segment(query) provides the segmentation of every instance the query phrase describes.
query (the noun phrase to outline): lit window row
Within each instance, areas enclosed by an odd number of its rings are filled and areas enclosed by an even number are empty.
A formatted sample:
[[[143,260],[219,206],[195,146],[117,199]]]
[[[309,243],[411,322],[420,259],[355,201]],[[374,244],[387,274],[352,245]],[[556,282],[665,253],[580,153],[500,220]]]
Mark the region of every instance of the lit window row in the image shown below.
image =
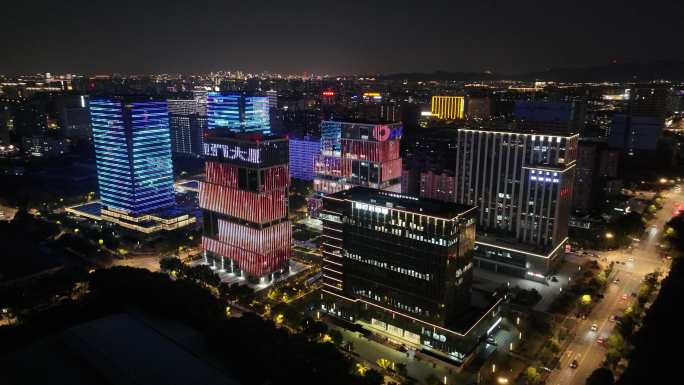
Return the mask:
[[[412,277],[429,281],[431,280],[431,275],[418,272],[412,269],[408,269],[391,265],[386,262],[382,262],[371,258],[366,258],[354,253],[347,252],[346,255],[347,258],[368,264],[374,266],[392,271]]]

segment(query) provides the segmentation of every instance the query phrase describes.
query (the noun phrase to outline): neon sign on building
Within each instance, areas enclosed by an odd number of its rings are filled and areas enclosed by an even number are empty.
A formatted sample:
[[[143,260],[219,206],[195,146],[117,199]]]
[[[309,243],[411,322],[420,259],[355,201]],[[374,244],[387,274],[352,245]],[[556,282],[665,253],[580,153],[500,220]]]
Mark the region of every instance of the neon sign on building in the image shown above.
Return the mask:
[[[236,145],[232,145],[216,143],[204,143],[204,149],[203,154],[206,156],[217,157],[232,160],[240,160],[251,163],[257,164],[261,163],[261,157],[260,150],[256,148],[250,148],[244,149]]]

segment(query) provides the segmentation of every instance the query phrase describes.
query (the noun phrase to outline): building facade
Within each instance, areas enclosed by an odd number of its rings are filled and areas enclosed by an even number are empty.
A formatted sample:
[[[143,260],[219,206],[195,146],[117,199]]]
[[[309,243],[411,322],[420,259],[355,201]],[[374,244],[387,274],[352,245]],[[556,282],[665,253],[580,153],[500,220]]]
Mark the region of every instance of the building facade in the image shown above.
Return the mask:
[[[167,106],[166,101],[147,100],[143,98],[135,99],[121,97],[117,98],[95,98],[90,101],[90,110],[96,159],[100,197],[104,206],[132,215],[138,215],[174,205],[173,176]]]
[[[478,311],[471,305],[472,259],[475,236],[475,208],[362,187],[355,188],[323,197],[324,203],[320,216],[324,229],[321,249],[324,256],[322,311],[387,336],[394,342],[431,351],[462,364],[476,349],[483,336],[491,331],[497,322],[499,298],[488,302]]]
[[[236,92],[221,93],[223,92],[209,92],[207,96],[207,111],[208,123],[208,130],[223,129],[234,132],[253,133],[261,133],[266,134],[271,133],[269,107],[269,99],[265,96],[250,96]]]
[[[573,193],[573,210],[587,211],[598,207],[605,196],[613,192],[609,186],[617,181],[619,160],[620,155],[619,151],[609,149],[607,143],[603,140],[580,139],[578,146],[578,151],[576,171]]]
[[[420,195],[421,197],[449,202],[455,202],[455,179],[452,172],[444,170],[440,173],[437,173],[430,169],[429,171],[421,173],[420,178]]]
[[[431,110],[432,116],[439,118],[437,119],[450,120],[463,119],[465,106],[463,96],[433,96],[431,102]]]
[[[568,225],[577,152],[578,135],[571,133],[534,133],[512,129],[459,129],[458,136],[456,171],[456,202],[477,206],[478,238],[475,257],[479,267],[531,279],[543,279],[559,260],[567,240]]]
[[[100,201],[86,203],[64,208],[71,214],[96,220],[104,220],[134,231],[147,234],[163,230],[170,231],[196,223],[196,217],[188,209],[177,207],[173,185],[173,175],[167,105],[166,101],[155,100],[147,97],[125,96],[93,98],[89,104],[95,152]]]
[[[608,143],[611,148],[623,151],[625,161],[631,166],[644,166],[644,164],[653,164],[657,154],[659,142],[662,137],[665,126],[665,118],[668,112],[671,93],[668,87],[664,85],[638,85],[629,91],[629,100],[626,110],[619,114],[614,114],[608,136]]]
[[[321,148],[321,142],[319,138],[304,137],[299,139],[295,138],[290,138],[289,143],[289,162],[290,176],[301,180],[312,181],[314,178],[314,168],[315,158],[320,154]]]
[[[336,134],[332,134],[332,129],[322,138],[321,151],[315,162],[314,191],[323,194],[328,194],[359,186],[374,188],[397,192],[401,192],[401,170],[400,143],[402,132],[402,127],[401,123],[337,122],[340,128],[339,150],[337,149]],[[326,121],[326,126],[332,127],[336,126]]]
[[[172,154],[179,156],[201,156],[203,136],[207,128],[208,120],[206,116],[206,104],[200,99],[195,98],[191,99],[168,99],[169,123],[171,136]]]
[[[252,283],[266,283],[271,282],[289,271],[290,246],[292,235],[291,224],[288,218],[288,193],[289,183],[288,160],[288,138],[253,134],[235,134],[226,136],[209,136],[204,143],[203,150],[206,161],[206,180],[200,183],[199,203],[203,213],[203,228],[202,247],[206,263],[220,272],[242,276]]]

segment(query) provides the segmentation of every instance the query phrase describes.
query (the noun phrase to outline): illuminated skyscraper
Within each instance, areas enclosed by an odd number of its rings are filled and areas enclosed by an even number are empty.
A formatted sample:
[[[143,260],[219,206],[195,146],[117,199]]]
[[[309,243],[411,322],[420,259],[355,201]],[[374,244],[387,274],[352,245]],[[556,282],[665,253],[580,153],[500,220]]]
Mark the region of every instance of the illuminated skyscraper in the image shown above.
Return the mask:
[[[202,145],[206,163],[206,180],[200,183],[200,207],[203,211],[203,232],[202,245],[206,262],[220,271],[241,276],[253,283],[269,282],[288,271],[292,231],[288,215],[288,189],[289,185],[288,162],[288,138],[253,134],[234,134],[227,136],[209,136]]]
[[[460,119],[464,119],[464,97],[460,96],[433,96],[432,98],[431,111],[432,115],[440,119],[449,120]]]
[[[174,155],[187,156],[200,156],[202,152],[202,142],[203,134],[207,127],[206,109],[206,105],[197,99],[168,99],[169,122],[171,134],[172,151]]]
[[[543,280],[550,270],[562,259],[563,249],[568,240],[568,227],[577,153],[578,134],[564,130],[558,133],[553,126],[545,132],[500,127],[496,129],[492,127],[480,129],[458,129],[455,194],[457,203],[477,206],[478,238],[475,245],[475,260],[478,267],[531,279]]]
[[[289,143],[290,175],[294,178],[303,180],[312,181],[314,177],[314,165],[315,159],[320,153],[320,140],[317,138],[305,137],[303,138],[290,138]]]
[[[321,249],[323,256],[323,293],[320,310],[350,322],[359,322],[366,328],[390,338],[409,342],[413,346],[425,346],[432,353],[460,363],[464,362],[492,332],[501,321],[499,312],[500,296],[492,293],[473,298],[476,294],[471,292],[473,269],[472,252],[475,240],[475,207],[359,187],[325,196],[320,218],[323,222]]]
[[[233,132],[241,132],[246,133],[255,132],[267,134],[271,132],[269,109],[269,99],[265,96],[248,96],[241,93],[233,92],[229,93],[209,92],[207,98],[208,130],[221,129],[226,129]]]
[[[91,98],[90,110],[100,195],[102,203],[106,208],[130,215],[138,215],[174,205],[173,178],[171,155],[171,146],[168,121],[167,103],[146,98],[125,97]]]
[[[315,164],[316,177],[314,181],[314,188],[316,192],[327,194],[348,189],[354,186],[360,186],[400,192],[401,188],[401,171],[400,142],[403,130],[401,123],[336,122],[330,121],[322,121],[321,153],[317,158]]]
[[[268,99],[269,107],[269,109],[277,109],[278,107],[278,95],[276,90],[269,90],[265,92]]]

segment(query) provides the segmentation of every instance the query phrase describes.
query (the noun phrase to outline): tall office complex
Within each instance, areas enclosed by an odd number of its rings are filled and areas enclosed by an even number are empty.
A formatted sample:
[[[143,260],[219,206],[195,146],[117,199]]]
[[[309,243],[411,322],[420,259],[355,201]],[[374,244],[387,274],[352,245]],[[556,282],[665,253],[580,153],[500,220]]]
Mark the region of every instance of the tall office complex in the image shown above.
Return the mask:
[[[267,91],[266,92],[266,96],[268,100],[269,109],[277,109],[278,107],[278,94],[276,90],[269,90]]]
[[[90,106],[100,194],[102,202],[106,207],[134,215],[145,213],[161,208],[172,206],[175,202],[173,190],[173,176],[167,110],[167,102],[127,98],[95,98],[90,101]]]
[[[123,227],[147,233],[163,230],[173,230],[195,222],[195,218],[187,212],[175,207],[170,137],[169,133],[167,103],[144,97],[122,96],[116,97],[92,98],[89,104],[95,151],[100,197],[101,201],[67,208],[70,213],[98,220],[103,219],[118,224]]]
[[[625,156],[625,160],[631,165],[644,166],[646,160],[653,160],[656,156],[656,152],[665,127],[665,119],[670,91],[665,85],[644,85],[638,86],[631,90],[627,109],[624,113],[614,114],[608,137],[608,143],[611,148],[621,150]],[[637,163],[631,164],[631,157],[638,157]]]
[[[322,154],[329,156],[339,156],[341,149],[341,136],[344,123],[340,121],[321,121],[320,124],[321,138],[320,136],[321,142]]]
[[[461,205],[360,187],[325,196],[320,217],[323,222],[322,252],[324,257],[322,311],[388,336],[392,341],[439,354],[462,364],[477,348],[485,335],[492,332],[499,321],[499,296],[488,295],[484,297],[471,296],[472,268],[472,254],[475,238],[475,207]]]
[[[582,138],[578,144],[578,150],[576,172],[573,193],[573,209],[577,210],[586,211],[599,207],[603,203],[606,196],[612,194],[617,194],[622,186],[621,182],[618,178],[618,169],[620,154],[618,150],[609,149],[605,139],[596,139]]]
[[[350,188],[354,186],[361,186],[399,192],[401,188],[401,169],[400,142],[402,134],[402,123],[333,122],[323,122],[321,153],[315,161],[314,191],[324,194],[332,193]]]
[[[234,132],[242,132],[247,133],[254,132],[267,134],[271,132],[269,109],[269,99],[265,96],[249,96],[242,93],[234,92],[225,93],[213,92],[209,92],[207,98],[207,106],[208,130],[221,129],[225,129]]]
[[[201,100],[196,99],[168,99],[169,122],[171,137],[172,153],[177,155],[186,156],[200,156],[202,153],[202,143],[204,131],[207,129],[207,117],[202,115],[202,111],[206,109],[206,105],[202,104]]]
[[[431,103],[431,111],[432,115],[440,119],[448,120],[463,119],[464,117],[464,111],[465,105],[463,96],[433,96]]]
[[[475,257],[479,267],[533,279],[543,279],[562,253],[567,240],[568,223],[577,150],[578,134],[566,130],[559,132],[552,130],[531,132],[525,130],[509,127],[498,129],[459,129],[458,136],[456,171],[456,199],[458,203],[477,206],[478,237]]]
[[[289,150],[290,176],[298,179],[310,181],[314,180],[314,168],[315,158],[320,154],[321,146],[321,142],[319,138],[313,138],[306,136],[302,138],[289,138]]]
[[[60,125],[66,138],[79,140],[88,139],[92,136],[90,124],[90,116],[88,106],[89,96],[85,95],[62,95],[55,100]]]
[[[288,138],[260,134],[233,134],[221,136],[208,136],[203,144],[206,172],[206,180],[200,183],[200,207],[203,212],[203,231],[202,246],[206,262],[221,272],[241,276],[253,283],[268,283],[288,272],[292,231],[288,216],[288,189],[289,185],[288,162]]]

